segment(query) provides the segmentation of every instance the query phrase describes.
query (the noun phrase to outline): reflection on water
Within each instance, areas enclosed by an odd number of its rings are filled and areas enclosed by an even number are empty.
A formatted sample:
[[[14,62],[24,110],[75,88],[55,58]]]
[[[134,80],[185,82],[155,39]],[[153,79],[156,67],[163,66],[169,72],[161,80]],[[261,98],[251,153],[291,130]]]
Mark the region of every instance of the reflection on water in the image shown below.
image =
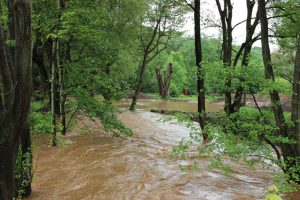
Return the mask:
[[[252,199],[263,199],[265,188],[272,183],[272,173],[259,167],[256,171],[252,171],[242,164],[229,163],[233,172],[232,176],[228,177],[218,170],[208,170],[207,166],[209,162],[205,157],[198,162],[199,170],[181,171],[179,167],[180,164],[192,169],[193,161],[179,161],[169,157],[172,146],[176,145],[181,139],[189,137],[189,130],[183,125],[170,123],[162,123],[157,121],[162,115],[142,110],[134,112],[125,111],[118,116],[136,134],[131,138],[114,138],[104,133],[101,129],[82,117],[82,123],[90,125],[92,129],[83,131],[78,127],[64,139],[70,142],[66,148],[47,147],[47,140],[41,140],[41,147],[35,153],[35,162],[37,166],[34,173],[33,194],[28,200],[75,200],[83,199],[142,200],[196,200]]]

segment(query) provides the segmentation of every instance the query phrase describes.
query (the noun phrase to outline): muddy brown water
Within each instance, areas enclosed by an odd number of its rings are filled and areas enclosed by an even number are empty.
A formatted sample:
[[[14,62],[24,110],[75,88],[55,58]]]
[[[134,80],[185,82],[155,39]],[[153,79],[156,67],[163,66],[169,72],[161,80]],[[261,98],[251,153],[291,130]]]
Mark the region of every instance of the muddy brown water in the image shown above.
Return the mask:
[[[181,139],[189,137],[189,130],[183,125],[172,122],[164,123],[157,121],[163,116],[144,110],[146,106],[153,107],[152,102],[149,106],[149,99],[139,103],[137,112],[131,112],[123,109],[119,117],[126,125],[134,131],[135,135],[130,138],[115,138],[104,132],[101,127],[83,117],[71,133],[64,138],[68,145],[64,147],[48,147],[49,137],[40,137],[35,139],[37,146],[34,153],[34,160],[35,166],[32,196],[28,200],[101,200],[145,200],[196,200],[256,199],[263,199],[266,187],[272,184],[273,171],[268,171],[259,166],[255,171],[242,164],[229,163],[233,173],[229,178],[221,171],[215,169],[211,170],[207,168],[209,161],[204,157],[198,161],[198,170],[193,170],[194,160],[182,161],[170,158],[170,151]],[[190,111],[194,105],[184,101],[185,106],[183,111]],[[182,108],[183,102],[175,102],[171,104],[178,110]],[[120,103],[121,107],[129,106],[126,100]],[[191,170],[181,171],[180,165]],[[220,105],[218,104],[214,107],[220,109]]]
[[[137,108],[140,109],[151,110],[149,109],[166,110],[176,110],[186,112],[197,112],[197,101],[179,101],[167,100],[147,99],[142,99],[137,101]],[[209,103],[207,100],[206,105],[206,110],[209,112],[216,112],[220,111],[223,107],[224,103],[223,102],[219,102]],[[131,99],[125,99],[120,101],[116,104],[120,107],[125,108],[127,109],[131,102]]]

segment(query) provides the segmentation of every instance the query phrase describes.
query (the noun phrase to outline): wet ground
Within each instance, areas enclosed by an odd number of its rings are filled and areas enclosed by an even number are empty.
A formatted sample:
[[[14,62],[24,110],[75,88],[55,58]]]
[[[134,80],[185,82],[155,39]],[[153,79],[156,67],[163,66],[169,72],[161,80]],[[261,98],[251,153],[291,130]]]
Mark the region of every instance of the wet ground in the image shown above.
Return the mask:
[[[235,164],[228,162],[233,173],[229,178],[223,172],[215,169],[210,171],[207,167],[209,161],[204,156],[197,164],[198,170],[193,170],[194,161],[181,161],[170,157],[171,150],[181,139],[189,137],[189,130],[183,125],[172,122],[164,123],[157,121],[163,116],[146,110],[154,104],[149,105],[152,100],[146,100],[139,103],[137,112],[132,112],[122,109],[119,118],[130,128],[134,131],[135,135],[130,138],[115,138],[104,132],[101,127],[81,116],[78,125],[65,139],[68,144],[66,147],[49,147],[47,137],[41,137],[35,142],[39,145],[34,154],[35,167],[33,185],[33,193],[29,200],[70,200],[89,199],[100,200],[104,199],[121,200],[170,200],[219,200],[234,199],[238,200],[245,199],[263,199],[266,187],[272,184],[273,171],[268,171],[258,166],[255,172],[242,164]],[[176,109],[183,108],[183,102],[172,104]],[[192,102],[181,111],[189,111],[194,104]],[[128,103],[125,99],[119,106],[125,108]],[[219,104],[211,105],[215,110],[222,108]],[[191,170],[182,171],[180,165]],[[160,103],[152,101],[156,104]]]

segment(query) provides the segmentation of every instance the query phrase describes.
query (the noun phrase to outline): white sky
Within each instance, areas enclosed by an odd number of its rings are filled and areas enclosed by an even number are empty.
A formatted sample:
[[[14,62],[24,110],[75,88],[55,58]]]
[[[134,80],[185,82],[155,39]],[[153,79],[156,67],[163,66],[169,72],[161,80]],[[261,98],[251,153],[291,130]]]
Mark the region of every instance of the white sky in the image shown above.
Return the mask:
[[[209,18],[213,19],[213,21],[217,23],[220,21],[220,17],[218,11],[215,1],[216,0],[202,0],[201,5],[201,17],[204,18],[210,17]],[[246,0],[232,0],[233,8],[233,13],[232,24],[233,26],[238,23],[246,19],[247,15],[247,11]],[[233,30],[233,40],[234,44],[239,44],[239,45],[243,43],[245,39],[246,28],[245,27],[245,23],[242,23]],[[186,16],[186,22],[183,27],[183,32],[184,30],[187,35],[193,35],[194,33],[194,26],[193,13],[191,13]],[[202,30],[202,34],[204,34],[208,36],[216,37],[220,37],[222,35],[221,34],[218,28],[205,28]],[[271,50],[275,50],[277,45],[270,43]],[[261,46],[260,41],[257,41],[254,45],[254,46],[259,47]],[[253,10],[253,17],[255,17],[257,9],[257,7],[256,6]],[[258,31],[255,32],[259,32],[260,28],[260,25],[256,26]],[[202,27],[203,29],[203,24]]]

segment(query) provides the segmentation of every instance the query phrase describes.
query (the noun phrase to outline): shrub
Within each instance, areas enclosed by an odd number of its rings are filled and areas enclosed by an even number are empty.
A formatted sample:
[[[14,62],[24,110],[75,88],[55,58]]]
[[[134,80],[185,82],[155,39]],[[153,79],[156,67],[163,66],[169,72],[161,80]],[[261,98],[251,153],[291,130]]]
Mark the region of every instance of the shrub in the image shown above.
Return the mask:
[[[52,131],[52,120],[51,122],[52,117],[50,112],[46,112],[40,111],[43,109],[44,105],[42,102],[33,102],[31,105],[29,116],[29,118],[30,132],[33,134],[44,134],[51,133]]]

